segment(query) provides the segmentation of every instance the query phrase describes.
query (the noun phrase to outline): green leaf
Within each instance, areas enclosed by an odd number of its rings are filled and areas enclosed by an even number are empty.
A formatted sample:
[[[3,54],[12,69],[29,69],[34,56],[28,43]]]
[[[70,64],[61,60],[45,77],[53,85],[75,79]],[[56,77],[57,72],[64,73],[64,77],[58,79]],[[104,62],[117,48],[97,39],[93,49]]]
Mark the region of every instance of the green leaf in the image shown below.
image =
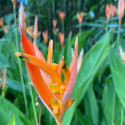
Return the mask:
[[[15,125],[15,115],[14,113],[8,124],[9,125]]]
[[[10,102],[6,99],[0,96],[0,108],[1,106],[0,111],[0,118],[1,116],[0,121],[1,125],[7,125],[9,121],[13,114],[15,114],[15,124],[18,125],[24,125],[24,124],[28,125],[32,125],[32,124],[25,116],[21,111]]]
[[[113,50],[111,48],[110,55],[110,64],[111,72],[113,80],[114,87],[120,101],[124,108],[125,110],[125,64],[122,63],[119,57],[115,54]]]
[[[115,94],[113,85],[111,82],[108,84],[105,83],[105,86],[103,94],[102,104],[102,108],[104,115],[104,116],[106,120],[107,125],[108,124],[112,124],[113,122],[114,116],[113,112],[114,114],[114,109],[115,103],[114,98],[115,100]]]
[[[88,89],[86,94],[84,98],[85,102],[84,100],[85,106],[85,110],[87,115],[88,113],[89,118],[91,121],[93,125],[97,125],[98,124],[99,112],[99,111],[96,99],[95,94],[93,90],[92,86],[90,86],[89,89]]]
[[[81,33],[83,32],[80,32],[74,36],[71,42],[71,45],[74,45],[75,43],[76,37],[78,37],[79,43],[80,44],[82,44],[82,47],[84,45],[86,40],[90,34],[91,34],[93,30],[92,29],[85,32]]]
[[[78,121],[79,120],[81,124],[82,125],[91,125],[91,124],[90,120],[86,117],[84,117],[80,111],[81,110],[77,110]]]
[[[103,62],[106,60],[109,53],[109,43],[112,37],[112,36],[111,32],[106,33],[103,37],[102,37],[100,41],[95,44],[97,45],[94,45],[84,58],[83,61],[80,71],[77,76],[75,84],[75,90],[77,91],[73,91],[73,92],[72,96],[75,97],[75,101],[74,105],[76,106],[71,106],[69,110],[68,110],[64,116],[64,118],[65,120],[65,117],[68,117],[67,122],[64,120],[63,123],[63,124],[68,125],[70,124],[73,114],[71,113],[74,113],[75,108],[81,101],[88,88],[93,81],[94,77],[96,74],[96,73],[100,68],[101,65],[102,67]],[[69,119],[69,115],[70,113],[71,117]]]

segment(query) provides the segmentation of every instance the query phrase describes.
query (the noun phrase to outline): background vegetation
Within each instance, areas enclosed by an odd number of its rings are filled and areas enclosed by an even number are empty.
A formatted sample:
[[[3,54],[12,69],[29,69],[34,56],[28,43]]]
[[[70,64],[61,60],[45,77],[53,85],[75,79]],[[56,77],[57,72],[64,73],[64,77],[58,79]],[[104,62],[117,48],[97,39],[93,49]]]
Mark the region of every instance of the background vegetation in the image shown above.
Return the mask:
[[[63,125],[125,125],[125,117],[124,113],[125,105],[125,64],[121,60],[120,56],[119,51],[116,47],[116,41],[119,40],[120,45],[125,49],[124,34],[125,36],[124,23],[124,19],[123,17],[121,27],[119,31],[120,36],[117,40],[118,32],[118,16],[116,15],[107,22],[105,14],[105,7],[107,3],[111,3],[117,7],[118,1],[108,0],[30,0],[28,1],[23,1],[24,6],[27,20],[27,26],[33,25],[34,23],[35,16],[38,16],[39,26],[39,31],[43,32],[48,29],[48,39],[54,39],[54,47],[53,62],[58,63],[62,56],[64,55],[66,64],[69,65],[71,61],[72,57],[72,52],[71,50],[74,46],[76,36],[78,36],[79,42],[79,53],[83,47],[84,49],[84,57],[80,71],[77,75],[75,86],[72,96],[75,100],[73,104],[65,113],[63,117]],[[20,64],[21,66],[19,68],[17,56],[16,58],[15,53],[17,51],[16,42],[19,44],[21,39],[17,23],[15,26],[14,19],[13,6],[11,0],[0,0],[0,17],[2,17],[4,21],[5,26],[8,31],[6,34],[1,27],[0,30],[0,83],[1,87],[0,92],[1,92],[0,99],[0,125],[35,125],[39,124],[44,125],[54,125],[56,124],[54,119],[44,106],[37,98],[37,94],[34,89],[29,83],[30,81],[26,69],[25,64],[22,60]],[[53,30],[53,19],[57,19],[58,23],[57,26],[60,32],[62,29],[62,24],[58,14],[60,11],[64,11],[66,15],[64,22],[65,36],[64,45],[62,49],[59,42],[58,33],[54,37]],[[48,45],[45,44],[43,40],[42,34],[37,40],[37,44],[46,58],[47,56]],[[79,12],[84,11],[84,17],[83,21],[81,25],[78,24],[77,15],[78,10]],[[21,1],[18,1],[16,8],[16,16],[18,22],[18,12],[19,6]],[[15,38],[15,31],[18,31],[18,42]],[[4,88],[2,88],[3,80],[6,84]],[[6,66],[6,77],[4,74],[5,68]],[[24,81],[24,88],[22,85],[22,81]],[[19,51],[22,51],[21,47],[19,47]],[[32,39],[29,35],[28,37],[32,40]],[[78,28],[81,27],[81,30]]]

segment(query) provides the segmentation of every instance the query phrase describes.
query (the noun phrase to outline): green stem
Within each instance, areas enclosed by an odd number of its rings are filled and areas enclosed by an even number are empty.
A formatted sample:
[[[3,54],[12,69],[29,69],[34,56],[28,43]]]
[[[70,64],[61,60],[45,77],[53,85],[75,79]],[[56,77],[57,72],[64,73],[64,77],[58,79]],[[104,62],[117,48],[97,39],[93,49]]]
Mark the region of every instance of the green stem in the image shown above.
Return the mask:
[[[124,125],[124,109],[122,105],[121,110],[121,125]]]
[[[119,47],[120,35],[120,30],[121,24],[119,24],[118,30],[117,43],[117,51]]]
[[[56,35],[54,33],[54,42],[56,42]]]
[[[55,0],[52,0],[52,4],[53,12],[53,18],[55,14]]]
[[[81,4],[82,0],[79,0],[78,5],[78,10],[80,11]]]
[[[108,26],[107,28],[108,24],[108,21],[106,20],[105,32],[109,31],[108,30]]]
[[[81,24],[79,24],[79,29],[80,35],[81,37]]]
[[[64,21],[62,21],[62,32],[64,35]]]
[[[18,62],[19,69],[21,82],[22,84],[23,94],[25,107],[26,113],[28,117],[28,113],[27,102],[26,96],[24,83],[23,78],[21,66],[21,62],[20,62],[19,58],[17,58]],[[18,37],[17,31],[15,28],[14,32],[15,31],[16,45],[16,50],[19,51]],[[17,8],[13,7],[14,16],[14,20],[15,26],[17,25],[16,14],[16,9]]]
[[[38,122],[36,113],[36,109],[35,108],[33,96],[31,84],[30,86],[29,84],[31,98],[33,108],[34,116],[36,124],[37,125],[38,125]]]
[[[41,124],[41,114],[42,104],[40,104],[39,115],[39,125]]]

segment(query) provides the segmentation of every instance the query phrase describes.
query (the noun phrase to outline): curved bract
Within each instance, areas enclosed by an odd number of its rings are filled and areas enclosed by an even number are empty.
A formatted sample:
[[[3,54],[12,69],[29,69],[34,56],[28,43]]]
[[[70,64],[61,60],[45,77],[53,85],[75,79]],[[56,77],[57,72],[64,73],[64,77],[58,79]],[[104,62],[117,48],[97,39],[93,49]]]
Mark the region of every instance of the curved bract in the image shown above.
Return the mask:
[[[63,56],[62,59],[59,64],[52,63],[53,47],[53,42],[54,41],[50,40],[48,51],[48,55],[47,62],[44,57],[40,51],[35,43],[32,44],[32,43],[27,37],[21,27],[20,28],[19,26],[21,35],[22,43],[23,53],[17,52],[16,55],[18,57],[25,61],[26,63],[27,70],[34,87],[36,90],[40,98],[46,107],[53,116],[58,124],[62,125],[62,117],[64,112],[71,106],[74,101],[74,100],[70,98],[71,94],[73,90],[77,73],[77,69],[78,51],[78,39],[76,39],[75,45],[75,49],[74,56],[71,63],[70,68],[67,66],[63,59],[65,58]],[[64,83],[62,80],[62,73],[63,73],[65,78]]]

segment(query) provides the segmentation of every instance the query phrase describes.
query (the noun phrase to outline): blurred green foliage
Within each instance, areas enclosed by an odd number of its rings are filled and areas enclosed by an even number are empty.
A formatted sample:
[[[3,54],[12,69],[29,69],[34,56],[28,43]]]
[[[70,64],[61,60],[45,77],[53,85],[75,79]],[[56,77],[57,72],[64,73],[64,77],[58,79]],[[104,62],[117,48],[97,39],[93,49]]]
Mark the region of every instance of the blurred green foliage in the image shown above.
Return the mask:
[[[54,43],[53,62],[58,63],[64,54],[66,64],[69,65],[72,59],[72,49],[74,45],[76,37],[78,36],[79,42],[79,54],[82,48],[84,48],[84,57],[80,71],[77,75],[75,86],[73,91],[72,96],[75,100],[73,104],[65,113],[63,119],[63,125],[125,125],[125,117],[124,113],[125,105],[125,76],[125,64],[120,60],[119,52],[116,48],[116,42],[118,31],[118,19],[117,15],[109,20],[108,24],[105,15],[105,6],[107,3],[111,3],[117,7],[117,1],[99,0],[33,0],[29,0],[28,5],[24,5],[27,21],[27,26],[33,25],[34,23],[35,16],[38,16],[39,26],[39,31],[43,32],[48,29],[49,39],[54,39]],[[21,39],[18,29],[18,25],[14,25],[13,5],[10,0],[0,0],[0,17],[3,17],[5,28],[9,27],[8,29],[9,33],[5,33],[1,27],[0,30],[0,72],[2,72],[5,66],[7,69],[6,85],[4,90],[5,94],[5,97],[0,96],[0,125],[35,125],[35,119],[33,105],[31,97],[30,88],[33,92],[32,98],[35,103],[35,107],[37,119],[41,118],[41,125],[56,125],[55,120],[47,110],[44,105],[40,106],[40,102],[35,98],[38,96],[36,92],[33,87],[28,84],[29,80],[25,65],[25,63],[21,61],[21,66],[23,74],[24,83],[25,83],[26,96],[28,104],[28,115],[26,114],[22,88],[17,57],[15,57],[16,47],[16,42],[15,37],[14,30],[17,30],[19,42],[18,40],[19,44]],[[53,19],[57,19],[58,22],[57,27],[62,32],[62,26],[61,21],[58,14],[62,9],[66,14],[64,23],[65,31],[65,40],[64,46],[62,49],[59,43],[58,33],[55,37],[53,31],[53,27],[52,23]],[[43,55],[47,58],[48,45],[44,43],[42,35],[37,39],[37,44]],[[124,28],[124,24],[122,22],[120,32],[120,45],[125,49],[124,36],[125,32]],[[81,25],[81,31],[79,31],[80,24],[79,26],[77,19],[77,14],[78,10],[79,12],[84,11],[84,17],[83,22]],[[18,11],[20,3],[18,1],[16,9],[17,14],[16,16],[18,21]],[[0,73],[0,86],[2,83],[2,76]],[[23,52],[20,46],[19,51]],[[28,36],[32,42],[32,37]],[[39,115],[41,111],[41,117],[39,118]],[[2,93],[2,89],[0,89],[0,93]],[[124,17],[123,20],[124,23]]]

